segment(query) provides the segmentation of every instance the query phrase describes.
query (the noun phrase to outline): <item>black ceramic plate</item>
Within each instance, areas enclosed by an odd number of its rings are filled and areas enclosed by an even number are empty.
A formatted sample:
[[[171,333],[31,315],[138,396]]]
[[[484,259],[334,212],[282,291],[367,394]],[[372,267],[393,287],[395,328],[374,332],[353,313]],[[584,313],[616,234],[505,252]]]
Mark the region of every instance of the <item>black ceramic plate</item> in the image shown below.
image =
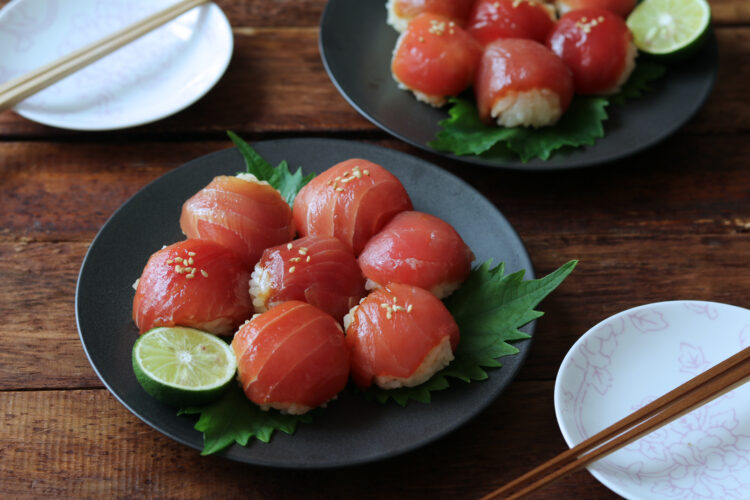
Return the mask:
[[[509,155],[491,159],[474,156],[457,156],[432,149],[428,145],[439,129],[438,122],[448,116],[446,109],[436,109],[417,101],[410,92],[399,90],[390,73],[390,60],[399,33],[386,24],[385,0],[329,0],[322,17],[319,42],[323,62],[333,83],[355,109],[385,131],[419,148],[462,161],[486,166],[525,170],[555,170],[597,165],[623,158],[643,150],[665,139],[689,120],[702,105],[713,87],[718,65],[716,43],[713,33],[697,55],[683,64],[669,68],[667,75],[652,85],[655,90],[638,99],[628,101],[624,106],[611,106],[607,109],[610,116],[605,123],[605,136],[592,146],[555,152],[548,161],[535,159],[525,163]]]
[[[235,148],[198,158],[152,182],[123,205],[103,227],[91,245],[82,265],[76,293],[76,314],[81,341],[93,367],[105,385],[123,405],[148,424],[177,441],[197,449],[202,449],[202,435],[193,429],[195,416],[177,416],[175,409],[163,405],[145,393],[135,379],[131,364],[131,349],[139,333],[130,317],[134,291],[131,286],[139,276],[149,256],[164,245],[183,239],[178,223],[182,203],[217,175],[244,172],[244,162]],[[449,389],[435,393],[432,404],[410,403],[405,409],[394,404],[379,405],[347,390],[310,424],[301,424],[293,436],[277,433],[268,444],[255,442],[246,447],[234,445],[222,453],[225,457],[246,463],[295,468],[319,468],[361,463],[393,456],[425,444],[460,426],[494,400],[513,378],[528,352],[529,343],[527,339],[516,344],[521,351],[518,355],[503,358],[503,368],[490,371],[489,380],[467,384],[456,380]],[[399,177],[411,196],[415,209],[431,213],[453,224],[473,250],[479,263],[489,259],[506,262],[508,272],[525,269],[527,278],[533,278],[531,263],[520,239],[508,222],[491,203],[458,178],[424,161],[395,151],[361,143],[320,139],[290,139],[264,142],[253,145],[272,165],[286,159],[292,167],[302,166],[305,172],[320,172],[345,159],[361,157],[382,165]],[[534,325],[529,325],[525,331],[531,333]]]

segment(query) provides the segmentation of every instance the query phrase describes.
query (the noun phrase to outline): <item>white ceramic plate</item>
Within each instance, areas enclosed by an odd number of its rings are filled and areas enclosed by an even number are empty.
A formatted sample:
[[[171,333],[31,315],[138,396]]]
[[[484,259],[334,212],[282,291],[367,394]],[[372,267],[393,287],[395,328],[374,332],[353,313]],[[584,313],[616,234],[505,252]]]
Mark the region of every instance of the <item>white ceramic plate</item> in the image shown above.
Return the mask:
[[[595,326],[580,338],[565,357],[557,377],[554,396],[557,419],[566,442],[571,447],[737,352],[750,344],[750,310],[713,302],[675,301],[645,305],[616,314]],[[624,448],[589,467],[589,471],[608,488],[629,499],[666,499],[697,500],[750,498],[750,384],[746,384]]]
[[[210,90],[223,74],[231,58],[233,43],[231,27],[221,9],[213,3],[193,9],[167,24],[18,104],[14,109],[21,115],[33,121],[61,128],[80,130],[109,130],[145,124],[173,114],[192,104]],[[171,4],[176,0],[14,0],[0,11],[0,82],[4,82],[52,61],[143,18]]]

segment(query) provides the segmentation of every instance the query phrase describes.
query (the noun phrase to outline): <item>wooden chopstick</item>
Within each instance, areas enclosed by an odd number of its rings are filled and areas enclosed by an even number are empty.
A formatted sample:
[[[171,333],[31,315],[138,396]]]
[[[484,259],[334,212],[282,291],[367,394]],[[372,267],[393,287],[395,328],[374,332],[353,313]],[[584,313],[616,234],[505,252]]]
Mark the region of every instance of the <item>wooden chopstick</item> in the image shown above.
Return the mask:
[[[63,57],[7,82],[0,87],[0,111],[10,108],[19,102],[133,41],[150,32],[195,7],[208,2],[210,0],[180,0],[174,4],[126,27],[110,35],[85,46]]]
[[[508,500],[519,498],[526,495],[619,449],[702,405],[703,405],[750,380],[750,346],[678,387],[644,407],[547,462],[541,465],[485,496],[481,500],[500,498]]]

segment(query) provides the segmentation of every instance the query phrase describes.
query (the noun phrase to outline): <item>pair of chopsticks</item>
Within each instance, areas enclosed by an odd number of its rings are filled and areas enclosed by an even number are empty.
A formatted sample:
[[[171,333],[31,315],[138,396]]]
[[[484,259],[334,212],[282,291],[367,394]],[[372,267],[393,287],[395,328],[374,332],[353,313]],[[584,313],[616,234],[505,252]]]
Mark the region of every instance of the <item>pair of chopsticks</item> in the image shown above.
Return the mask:
[[[597,460],[602,458],[687,413],[703,405],[750,380],[750,346],[685,383],[632,414],[619,421],[567,451],[485,496],[481,500],[501,498],[508,500],[520,498],[570,473],[578,470]]]
[[[131,42],[150,32],[195,7],[208,2],[210,0],[180,0],[174,4],[126,27],[104,38],[87,45],[61,58],[23,75],[11,80],[0,86],[0,111],[10,108],[21,101]]]

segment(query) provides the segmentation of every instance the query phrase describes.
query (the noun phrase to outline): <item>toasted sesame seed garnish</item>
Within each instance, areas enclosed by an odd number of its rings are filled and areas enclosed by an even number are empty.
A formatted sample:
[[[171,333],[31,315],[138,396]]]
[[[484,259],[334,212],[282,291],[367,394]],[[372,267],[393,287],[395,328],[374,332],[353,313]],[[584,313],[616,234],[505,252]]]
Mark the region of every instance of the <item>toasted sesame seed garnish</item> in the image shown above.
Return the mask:
[[[287,247],[287,249],[291,250],[293,248],[293,244],[292,243],[288,243],[286,247]]]
[[[387,303],[381,303],[380,306],[382,308],[387,308],[391,306]]]
[[[200,271],[202,276],[207,278],[208,277],[208,273],[204,270],[202,270]]]
[[[170,259],[165,262],[169,265],[173,264],[174,260],[173,262],[173,259]]]
[[[299,250],[299,254],[302,255],[306,255],[308,251],[308,248],[304,247],[301,247]]]
[[[393,308],[396,311],[406,311],[406,309],[402,306],[394,305]]]
[[[341,180],[342,183],[347,183],[355,179],[352,177],[346,177]]]
[[[196,253],[191,251],[189,253],[188,251],[188,256],[193,257],[197,254]]]
[[[332,180],[327,180],[329,181],[325,184],[330,185],[331,185],[333,181]]]
[[[183,271],[183,267],[178,264],[179,265],[175,265],[175,268],[174,268],[177,273],[182,273]]]
[[[187,262],[189,265],[193,265],[194,263],[194,259],[191,257],[190,257]]]
[[[389,308],[386,313],[386,318],[388,319],[392,319],[392,310]]]
[[[290,266],[289,272],[290,274],[295,272],[296,268],[297,267],[293,266],[291,268]]]
[[[356,167],[355,168],[352,173],[354,176],[355,177],[358,179],[362,178],[362,174],[360,170]]]
[[[299,257],[293,257],[289,259],[291,263],[292,262],[300,262],[301,260],[301,258]]]
[[[344,189],[340,187],[339,187],[335,189],[337,192],[341,192],[345,190]]]
[[[182,263],[180,262],[183,262],[183,259],[180,257],[176,257],[174,260],[174,261]]]
[[[339,176],[335,177],[335,180],[337,181],[342,179],[342,176]]]
[[[305,262],[310,262],[311,258],[310,256],[307,256],[305,260]]]
[[[365,169],[362,171],[364,175],[369,176],[370,174],[368,169]]]
[[[413,305],[411,304],[409,304],[406,309],[407,314],[408,313],[412,311]]]
[[[430,20],[431,25],[428,31],[429,33],[434,34],[441,37],[444,33],[446,28],[446,24],[444,21]]]
[[[196,276],[193,274],[188,274],[186,277],[186,279],[192,279]]]

